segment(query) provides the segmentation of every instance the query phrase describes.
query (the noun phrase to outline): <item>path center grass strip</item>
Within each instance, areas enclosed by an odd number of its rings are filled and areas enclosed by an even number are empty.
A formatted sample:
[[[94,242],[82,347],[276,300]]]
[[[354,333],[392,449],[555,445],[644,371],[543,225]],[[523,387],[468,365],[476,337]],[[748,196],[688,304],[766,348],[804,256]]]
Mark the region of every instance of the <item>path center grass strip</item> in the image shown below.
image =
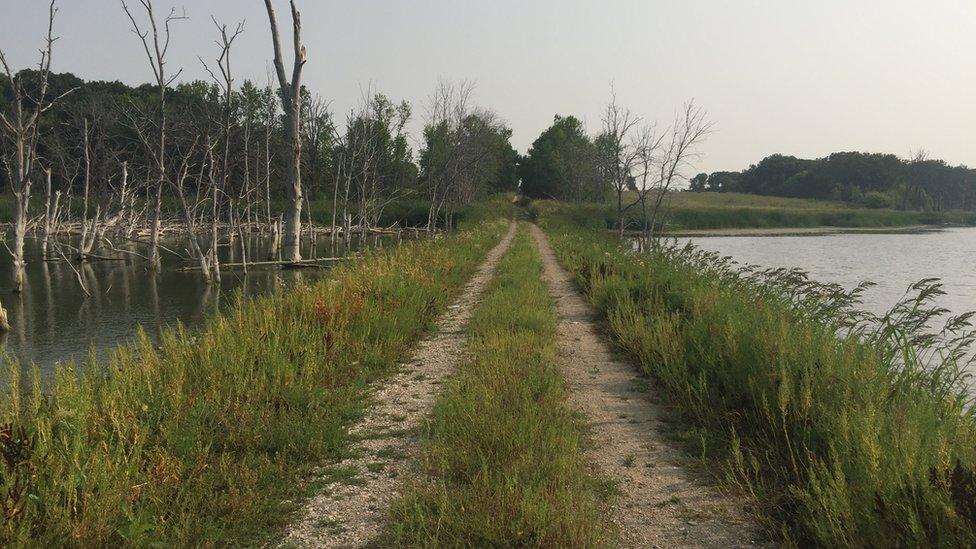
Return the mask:
[[[804,278],[765,278],[724,265],[721,259],[689,249],[664,249],[641,254],[633,252],[602,232],[579,227],[585,212],[570,206],[552,206],[542,220],[559,258],[575,274],[583,291],[606,320],[612,337],[656,382],[685,423],[685,439],[717,475],[750,496],[780,541],[801,546],[856,547],[973,546],[976,542],[976,420],[958,376],[960,363],[947,356],[941,363],[923,365],[918,357],[924,339],[912,340],[911,322],[894,325],[891,340],[866,339],[865,331],[844,335],[836,313],[825,286],[811,288]],[[909,315],[918,314],[924,303],[910,303]]]
[[[347,447],[346,428],[360,414],[366,385],[394,366],[475,271],[488,249],[498,241],[508,222],[494,221],[436,241],[411,242],[338,267],[323,281],[268,298],[244,301],[210,320],[202,331],[190,334],[178,328],[166,331],[157,349],[145,337],[137,346],[121,348],[106,364],[90,363],[81,375],[70,367],[61,368],[50,391],[42,394],[36,372],[31,395],[14,390],[0,403],[0,545],[106,546],[159,544],[165,546],[249,545],[267,538],[285,523],[293,506],[281,502],[302,497],[299,480],[314,466],[342,455]],[[22,386],[15,367],[10,387]]]
[[[554,308],[541,277],[541,264],[534,244],[523,225],[501,263],[470,325],[466,358],[437,402],[423,442],[422,465],[427,476],[411,486],[393,507],[387,542],[396,546],[544,547],[586,547],[599,545],[604,536],[599,510],[600,486],[588,473],[584,462],[580,426],[566,406],[564,382],[557,364]]]

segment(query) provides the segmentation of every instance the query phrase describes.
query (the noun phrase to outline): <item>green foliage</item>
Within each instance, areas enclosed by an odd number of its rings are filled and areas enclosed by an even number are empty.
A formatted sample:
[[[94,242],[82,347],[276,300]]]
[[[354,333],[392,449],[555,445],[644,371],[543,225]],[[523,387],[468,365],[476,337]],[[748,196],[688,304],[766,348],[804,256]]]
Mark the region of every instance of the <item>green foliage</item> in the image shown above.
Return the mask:
[[[580,431],[565,403],[564,380],[557,365],[554,308],[540,275],[541,266],[535,245],[523,226],[472,319],[468,340],[468,357],[435,405],[433,418],[424,436],[422,463],[429,477],[414,484],[394,505],[386,542],[393,546],[436,547],[600,547],[605,534],[599,510],[599,485],[588,474],[582,451]]]
[[[976,541],[976,426],[965,382],[963,357],[974,340],[966,316],[950,320],[946,331],[928,334],[925,327],[942,312],[930,303],[941,290],[931,281],[921,281],[891,315],[879,318],[856,310],[860,289],[850,292],[808,280],[802,272],[743,270],[718,257],[689,248],[661,248],[645,254],[631,252],[602,234],[580,230],[564,213],[573,210],[549,205],[542,218],[559,257],[575,274],[580,286],[605,319],[614,340],[653,378],[687,424],[687,441],[695,453],[723,472],[724,481],[751,497],[771,529],[792,545],[835,547],[866,546],[972,546]]]
[[[696,178],[690,190],[703,191],[737,192],[790,197],[842,200],[872,208],[895,208],[905,210],[976,210],[976,171],[963,166],[952,167],[941,161],[924,159],[902,160],[892,154],[872,154],[853,152],[833,153],[822,159],[809,160],[776,154],[767,157],[742,172],[714,172],[701,181]]]
[[[519,173],[522,182],[521,193],[531,198],[602,201],[608,189],[599,169],[597,148],[586,134],[582,123],[573,116],[562,117],[557,115],[552,125],[535,140],[519,167]]]
[[[178,328],[165,331],[157,347],[144,337],[136,346],[120,348],[109,361],[61,368],[48,392],[41,392],[38,372],[22,384],[19,368],[12,369],[8,395],[0,405],[0,508],[5,515],[0,527],[2,545],[65,546],[171,546],[258,545],[285,523],[301,492],[300,479],[323,460],[339,458],[347,451],[346,428],[361,413],[364,386],[389,370],[405,353],[477,267],[481,257],[503,232],[506,223],[496,221],[435,241],[415,241],[336,268],[326,280],[273,297],[239,301],[225,313],[212,318],[198,334]]]

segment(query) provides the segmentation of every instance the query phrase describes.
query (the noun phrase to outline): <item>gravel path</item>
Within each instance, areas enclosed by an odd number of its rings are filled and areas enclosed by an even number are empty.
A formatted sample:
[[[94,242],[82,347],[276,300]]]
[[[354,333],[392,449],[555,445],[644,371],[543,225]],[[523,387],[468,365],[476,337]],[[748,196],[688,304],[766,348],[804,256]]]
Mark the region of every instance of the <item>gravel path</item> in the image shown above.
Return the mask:
[[[324,488],[305,504],[298,521],[288,528],[282,545],[292,547],[365,547],[379,534],[389,504],[396,495],[417,446],[417,429],[429,413],[442,383],[454,370],[463,352],[466,326],[500,259],[508,249],[516,230],[516,224],[512,223],[507,234],[489,254],[458,300],[439,318],[436,331],[422,342],[409,362],[401,366],[397,373],[377,384],[365,417],[350,430],[356,440],[351,457],[324,469],[320,481],[326,483]]]
[[[668,411],[653,401],[653,390],[632,366],[617,360],[599,334],[592,311],[576,290],[569,275],[558,263],[544,233],[533,224],[532,231],[540,250],[544,267],[544,275],[556,304],[559,321],[557,338],[560,358],[568,384],[570,404],[584,414],[592,431],[588,457],[596,470],[616,481],[620,494],[612,503],[608,515],[618,533],[619,545],[623,547],[751,547],[759,544],[758,528],[745,515],[734,499],[725,497],[694,481],[680,464],[681,451],[666,439],[661,419]]]

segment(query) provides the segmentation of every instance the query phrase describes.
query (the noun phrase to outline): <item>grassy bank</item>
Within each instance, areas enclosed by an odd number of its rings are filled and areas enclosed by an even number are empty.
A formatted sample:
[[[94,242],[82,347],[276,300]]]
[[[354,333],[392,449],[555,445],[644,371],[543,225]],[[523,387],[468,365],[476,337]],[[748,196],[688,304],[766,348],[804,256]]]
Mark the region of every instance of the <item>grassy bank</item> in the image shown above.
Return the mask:
[[[121,348],[107,363],[60,369],[50,390],[43,394],[35,372],[32,393],[11,392],[0,404],[0,505],[0,542],[4,545],[77,546],[158,545],[171,546],[245,545],[259,543],[287,520],[293,505],[280,503],[301,497],[300,481],[313,465],[341,456],[347,446],[345,427],[361,413],[364,386],[393,367],[472,273],[506,226],[497,220],[436,241],[412,242],[391,250],[370,253],[360,261],[338,267],[323,281],[273,297],[239,302],[192,335],[179,329],[167,330],[156,348],[147,339],[132,348]],[[15,368],[10,387],[22,386]]]
[[[736,193],[690,192],[670,193],[667,205],[666,226],[669,231],[736,228],[879,227],[902,227],[920,225],[976,225],[976,212],[955,211],[927,212],[862,208],[839,202],[762,196]],[[576,215],[585,216],[592,224],[612,228],[617,225],[616,206],[608,204],[589,204],[577,209]],[[639,206],[634,206],[627,214],[628,225],[639,229],[641,217]]]
[[[530,547],[586,547],[599,545],[604,535],[598,510],[599,484],[587,475],[582,455],[579,428],[564,403],[563,379],[556,363],[554,310],[541,276],[541,264],[534,245],[523,226],[502,262],[485,298],[476,311],[470,327],[467,360],[436,403],[434,413],[424,437],[422,464],[429,477],[410,487],[394,507],[387,543],[399,546]]]
[[[788,272],[742,273],[720,259],[692,249],[666,249],[641,255],[624,249],[602,231],[582,230],[576,221],[587,218],[572,208],[551,206],[543,221],[559,256],[604,318],[614,340],[653,378],[682,419],[681,435],[709,469],[753,499],[771,530],[787,543],[822,546],[972,546],[976,541],[976,424],[959,377],[960,359],[938,354],[969,342],[920,337],[920,324],[928,318],[928,300],[936,290],[928,283],[919,285],[920,295],[888,319],[871,319],[856,311],[853,296]]]

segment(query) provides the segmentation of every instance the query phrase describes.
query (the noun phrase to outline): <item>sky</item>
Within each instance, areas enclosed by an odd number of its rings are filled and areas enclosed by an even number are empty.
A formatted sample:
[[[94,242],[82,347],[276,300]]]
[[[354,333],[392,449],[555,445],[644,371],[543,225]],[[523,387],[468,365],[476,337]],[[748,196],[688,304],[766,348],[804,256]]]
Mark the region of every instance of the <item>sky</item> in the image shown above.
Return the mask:
[[[812,158],[838,151],[886,152],[906,156],[920,148],[953,164],[976,166],[976,147],[970,134],[976,123],[976,2],[970,0],[629,0],[296,0],[302,13],[308,57],[304,83],[328,101],[341,118],[371,88],[414,105],[413,131],[418,136],[428,99],[438,80],[475,82],[477,104],[494,110],[513,128],[513,145],[523,153],[557,113],[582,118],[591,134],[599,131],[601,111],[615,88],[619,102],[649,122],[667,125],[684,102],[692,99],[706,110],[714,127],[692,171],[740,170],[774,152]],[[59,0],[53,70],[73,72],[82,78],[140,83],[152,77],[146,59],[118,0]],[[266,82],[272,51],[267,17],[262,0],[153,0],[159,13],[175,6],[191,19],[175,24],[169,66],[183,68],[183,79],[207,78],[199,59],[217,57],[216,32],[210,15],[230,24],[245,20],[245,31],[234,48],[236,78]],[[46,0],[0,0],[0,46],[16,68],[35,63],[46,23]],[[274,0],[284,33],[290,30],[286,0]]]

